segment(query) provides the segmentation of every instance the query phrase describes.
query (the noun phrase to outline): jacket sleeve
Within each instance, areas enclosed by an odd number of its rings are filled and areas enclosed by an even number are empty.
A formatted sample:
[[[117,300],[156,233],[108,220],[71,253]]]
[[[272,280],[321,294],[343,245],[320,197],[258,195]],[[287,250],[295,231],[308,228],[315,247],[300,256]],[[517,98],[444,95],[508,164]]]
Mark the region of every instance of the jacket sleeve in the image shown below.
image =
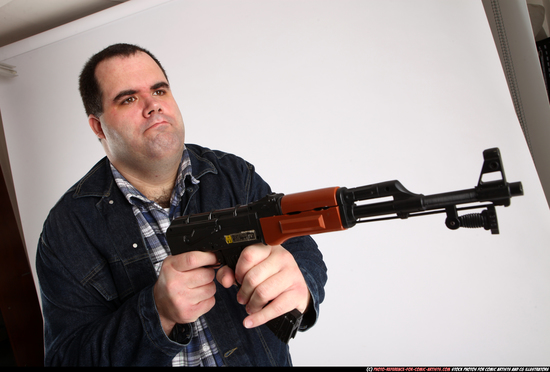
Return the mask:
[[[127,298],[123,298],[112,277],[113,262],[102,260],[93,261],[89,255],[93,248],[84,235],[75,233],[73,228],[71,234],[65,229],[70,222],[61,223],[46,221],[38,245],[36,260],[36,267],[39,279],[44,319],[45,359],[45,366],[63,366],[170,365],[173,358],[184,346],[170,340],[163,332],[153,298],[153,284],[146,286],[135,293],[127,293]],[[83,270],[84,263],[94,262],[90,270]],[[71,247],[67,247],[69,241],[75,244]],[[72,239],[68,240],[66,235],[72,235]]]

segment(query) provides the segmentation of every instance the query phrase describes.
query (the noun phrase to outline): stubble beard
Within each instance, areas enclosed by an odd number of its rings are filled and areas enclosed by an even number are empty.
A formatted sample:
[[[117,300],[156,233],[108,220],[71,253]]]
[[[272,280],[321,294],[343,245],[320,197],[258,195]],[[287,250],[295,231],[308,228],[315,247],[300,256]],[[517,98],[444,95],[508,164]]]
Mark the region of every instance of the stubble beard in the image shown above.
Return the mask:
[[[147,146],[147,155],[149,159],[154,160],[160,160],[164,159],[168,156],[169,157],[176,156],[180,157],[184,147],[184,142],[183,137],[175,133],[158,133],[154,138],[150,140]]]

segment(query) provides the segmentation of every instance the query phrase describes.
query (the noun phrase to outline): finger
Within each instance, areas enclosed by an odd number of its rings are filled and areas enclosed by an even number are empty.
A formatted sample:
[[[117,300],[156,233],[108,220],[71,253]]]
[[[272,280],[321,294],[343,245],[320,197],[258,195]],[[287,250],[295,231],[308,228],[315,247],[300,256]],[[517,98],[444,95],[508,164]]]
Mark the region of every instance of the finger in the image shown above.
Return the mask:
[[[225,288],[229,288],[232,286],[237,284],[235,278],[234,272],[230,267],[226,266],[222,266],[218,271],[216,275],[216,277],[219,283]]]
[[[180,301],[190,308],[190,310],[200,310],[204,308],[205,304],[209,303],[214,298],[216,291],[216,287],[214,282],[210,282],[206,284],[196,288],[192,291],[188,292],[185,298],[180,297]]]
[[[205,268],[202,267],[186,272],[190,275],[182,275],[180,278],[180,283],[184,284],[187,288],[191,289],[195,289],[212,283],[214,286],[215,270],[212,268]]]
[[[243,321],[243,325],[247,328],[251,328],[259,326],[264,324],[271,320],[276,318],[294,309],[295,308],[291,305],[293,301],[283,294],[274,300],[262,309],[259,311],[249,315]]]
[[[208,268],[199,268],[189,271],[181,272],[173,270],[168,270],[162,271],[156,284],[160,291],[160,295],[166,293],[165,297],[176,299],[180,298],[192,301],[194,296],[201,296],[200,292],[209,286],[215,288],[214,280],[215,274],[214,269]],[[207,297],[202,297],[193,301],[198,302]]]
[[[241,255],[237,264],[235,272],[235,276],[236,280],[241,286],[237,295],[237,301],[241,304],[247,304],[257,286],[259,285],[277,272],[277,268],[273,264],[273,260],[269,260],[268,258],[272,251],[272,247],[264,245],[254,245],[246,248]]]
[[[310,303],[311,295],[306,284],[296,283],[289,285],[290,281],[276,281],[274,276],[257,288],[246,305],[246,310],[248,314],[253,314],[262,310],[266,305],[279,298],[290,301],[292,302],[286,306],[292,309],[297,308],[300,312],[304,313]]]
[[[309,290],[303,276],[292,255],[282,247],[274,246],[269,259],[264,260],[261,264],[250,270],[245,278],[245,284],[250,285],[253,290],[246,301],[247,291],[249,287],[243,284],[244,291],[240,294],[242,302],[247,304],[247,313],[252,314],[258,312],[268,303],[282,294],[287,292],[286,297],[294,299],[293,308],[297,308],[303,312],[309,303]]]
[[[174,319],[176,319],[178,323],[182,324],[194,322],[199,317],[212,309],[215,304],[215,283],[210,283],[209,285],[205,285],[198,291],[194,291],[192,296],[188,297],[185,301],[175,305],[173,309],[175,313]]]
[[[280,273],[272,273],[267,270],[258,271],[259,275],[249,279],[248,276],[244,282],[251,285],[243,285],[237,295],[237,299],[242,305],[246,304],[246,311],[250,314],[260,311],[267,304],[287,289],[288,285],[284,275],[277,275]],[[250,277],[254,271],[249,272]],[[256,279],[259,283],[255,283]]]
[[[237,301],[241,304],[249,304],[250,300],[254,300],[254,307],[262,307],[269,301],[273,299],[276,295],[282,291],[284,287],[277,283],[277,281],[283,278],[273,279],[278,273],[278,267],[274,265],[267,260],[265,260],[255,266],[247,272],[237,294]]]
[[[266,245],[260,244],[255,244],[245,248],[241,253],[237,262],[235,269],[235,277],[238,283],[242,284],[246,275],[249,271],[251,269],[263,261],[269,256],[271,251],[271,247]]]
[[[208,266],[215,266],[218,262],[217,258],[215,254],[211,252],[191,251],[179,255],[173,256],[168,257],[167,259],[171,258],[169,262],[175,270],[182,272],[192,270],[196,268]]]
[[[165,319],[179,323],[187,323],[192,322],[212,308],[215,302],[214,296],[216,292],[216,286],[213,280],[213,269],[201,269],[190,272],[190,271],[174,275],[169,275],[175,279],[166,278],[167,280],[160,278],[155,285],[154,290],[155,303],[161,319]],[[206,284],[200,285],[195,288],[189,288],[189,285],[196,285],[206,279]],[[192,279],[192,277],[201,276],[201,273],[206,274],[202,280]],[[210,280],[208,282],[208,276],[210,276]],[[185,278],[185,280],[178,280]]]
[[[292,255],[283,246],[262,246],[262,253],[269,255],[265,259],[249,269],[245,276],[237,297],[238,302],[242,304],[250,304],[250,312],[255,312],[261,309],[270,301],[284,291],[290,289],[296,279],[297,271],[302,278],[301,273]],[[260,256],[262,256],[258,253],[254,252]]]

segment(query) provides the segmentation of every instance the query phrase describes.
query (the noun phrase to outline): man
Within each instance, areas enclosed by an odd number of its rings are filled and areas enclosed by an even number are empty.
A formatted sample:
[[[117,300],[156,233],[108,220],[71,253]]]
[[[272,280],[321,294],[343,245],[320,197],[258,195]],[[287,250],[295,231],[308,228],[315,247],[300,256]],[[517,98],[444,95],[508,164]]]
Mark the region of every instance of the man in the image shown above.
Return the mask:
[[[326,269],[315,243],[308,237],[292,239],[279,246],[252,245],[244,249],[234,271],[226,266],[220,268],[213,252],[190,252],[172,257],[164,235],[172,218],[253,202],[271,192],[268,185],[256,174],[252,165],[234,155],[184,143],[184,124],[164,70],[156,58],[146,50],[129,44],[115,44],[94,55],[85,66],[80,77],[80,89],[90,126],[104,148],[106,156],[60,199],[46,220],[38,245],[36,263],[40,284],[45,324],[46,365],[229,365],[291,365],[288,346],[277,339],[264,323],[295,308],[304,313],[301,331],[315,323],[324,294]]]

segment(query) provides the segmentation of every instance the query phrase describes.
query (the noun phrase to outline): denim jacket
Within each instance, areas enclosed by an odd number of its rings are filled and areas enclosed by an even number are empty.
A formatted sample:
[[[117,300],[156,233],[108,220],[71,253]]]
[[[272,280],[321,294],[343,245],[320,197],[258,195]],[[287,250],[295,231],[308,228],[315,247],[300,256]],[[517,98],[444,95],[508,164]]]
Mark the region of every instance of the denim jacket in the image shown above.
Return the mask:
[[[53,208],[45,222],[38,246],[36,265],[40,286],[44,319],[45,365],[73,365],[116,366],[144,365],[169,366],[174,356],[182,349],[182,345],[168,338],[162,329],[153,296],[153,286],[156,281],[156,275],[131,207],[116,185],[107,159],[103,158],[79,182],[69,189]],[[186,196],[182,198],[183,215],[192,214],[251,203],[271,192],[268,185],[256,174],[252,165],[233,155],[188,144],[193,176],[201,181],[197,185],[187,182]],[[277,339],[266,326],[246,330],[241,324],[247,312],[236,301],[236,288],[225,289],[216,282],[216,304],[205,317],[225,364],[229,366],[274,365],[292,365],[288,346]],[[284,245],[294,256],[302,271],[312,296],[312,308],[302,330],[314,324],[324,297],[324,286],[327,280],[326,269],[316,243],[309,237],[290,239]]]

